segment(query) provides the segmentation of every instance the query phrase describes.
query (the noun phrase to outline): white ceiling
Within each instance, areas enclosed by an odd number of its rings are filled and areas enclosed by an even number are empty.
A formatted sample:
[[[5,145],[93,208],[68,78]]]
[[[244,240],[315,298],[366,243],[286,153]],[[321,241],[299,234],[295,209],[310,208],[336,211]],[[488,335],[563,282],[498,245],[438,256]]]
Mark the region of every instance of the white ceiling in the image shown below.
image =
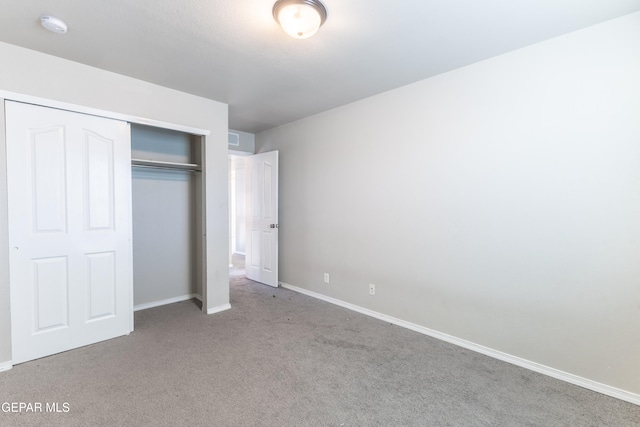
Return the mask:
[[[553,37],[640,10],[640,0],[323,0],[328,10],[327,22],[314,37],[304,40],[292,39],[283,33],[272,18],[271,9],[275,0],[0,0],[0,40],[155,83],[229,104],[229,128],[254,133]],[[39,25],[39,15],[50,14],[65,20],[70,31],[64,36],[47,32]]]

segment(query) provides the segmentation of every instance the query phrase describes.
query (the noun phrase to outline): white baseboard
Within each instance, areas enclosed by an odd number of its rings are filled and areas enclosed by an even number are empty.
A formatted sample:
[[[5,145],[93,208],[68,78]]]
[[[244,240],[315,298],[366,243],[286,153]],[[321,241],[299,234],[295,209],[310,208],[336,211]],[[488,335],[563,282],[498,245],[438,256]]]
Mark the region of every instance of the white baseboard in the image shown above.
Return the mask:
[[[2,362],[0,362],[0,372],[11,370],[13,366],[12,363],[11,359],[10,361]]]
[[[187,294],[181,296],[160,300],[142,304],[134,306],[134,312],[137,311],[151,308],[183,301],[188,300],[195,298],[201,300],[201,296],[196,294]]]
[[[213,314],[224,311],[230,309],[231,309],[231,305],[227,303],[216,307],[214,307],[207,309],[207,314]]]
[[[638,405],[640,405],[640,395],[610,386],[531,361],[496,350],[409,322],[380,313],[305,289],[282,282],[278,282],[282,287],[300,293],[382,320],[426,335],[512,364],[539,373],[603,394]]]

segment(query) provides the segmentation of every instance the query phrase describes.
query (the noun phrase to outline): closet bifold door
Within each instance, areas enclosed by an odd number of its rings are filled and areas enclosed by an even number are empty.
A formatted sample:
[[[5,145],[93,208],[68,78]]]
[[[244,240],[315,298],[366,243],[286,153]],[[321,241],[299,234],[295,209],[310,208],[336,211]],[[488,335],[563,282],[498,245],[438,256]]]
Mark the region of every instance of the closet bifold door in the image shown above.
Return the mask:
[[[131,160],[133,220],[133,252],[134,306],[136,310],[192,299],[202,299],[202,246],[202,208],[201,137],[182,132],[140,125],[132,125],[132,143]]]
[[[11,312],[13,364],[16,364],[129,333],[131,326],[131,286],[130,133],[128,123],[116,120],[10,101],[5,101],[6,123]]]

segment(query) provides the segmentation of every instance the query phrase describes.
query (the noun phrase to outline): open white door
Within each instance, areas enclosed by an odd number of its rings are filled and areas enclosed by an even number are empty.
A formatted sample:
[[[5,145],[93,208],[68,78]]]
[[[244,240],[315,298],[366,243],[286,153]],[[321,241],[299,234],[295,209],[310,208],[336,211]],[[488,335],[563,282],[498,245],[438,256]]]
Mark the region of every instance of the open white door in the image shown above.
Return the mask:
[[[246,246],[246,257],[245,262],[246,278],[278,288],[278,150],[251,156],[245,158],[247,195],[246,209],[247,223]]]
[[[6,120],[10,263],[10,281],[13,364],[23,362],[129,333],[132,327],[131,282],[131,201],[130,138],[129,125],[125,122],[15,102],[6,101]]]

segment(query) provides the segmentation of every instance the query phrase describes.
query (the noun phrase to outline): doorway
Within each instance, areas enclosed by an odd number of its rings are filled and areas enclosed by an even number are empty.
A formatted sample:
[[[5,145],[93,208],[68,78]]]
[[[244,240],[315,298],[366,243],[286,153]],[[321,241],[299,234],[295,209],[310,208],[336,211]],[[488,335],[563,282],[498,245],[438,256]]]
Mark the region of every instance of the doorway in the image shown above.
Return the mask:
[[[278,150],[236,158],[232,156],[229,160],[229,198],[230,236],[229,249],[230,275],[241,274],[252,280],[274,287],[279,287],[278,276],[278,173],[279,155]],[[234,255],[238,264],[234,265]]]
[[[229,192],[230,228],[229,232],[230,240],[229,244],[230,254],[230,260],[229,271],[230,277],[244,277],[246,273],[245,267],[246,245],[246,182],[245,157],[252,154],[246,152],[246,155],[234,154],[229,154]]]

